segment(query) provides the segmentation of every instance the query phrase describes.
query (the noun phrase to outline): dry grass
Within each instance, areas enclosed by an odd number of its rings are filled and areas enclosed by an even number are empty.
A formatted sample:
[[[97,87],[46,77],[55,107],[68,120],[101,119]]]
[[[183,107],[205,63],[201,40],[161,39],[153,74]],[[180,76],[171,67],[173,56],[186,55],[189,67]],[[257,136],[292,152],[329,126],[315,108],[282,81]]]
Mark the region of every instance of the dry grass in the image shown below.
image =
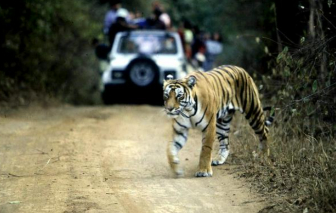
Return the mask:
[[[336,212],[336,141],[334,137],[330,136],[324,136],[319,138],[315,138],[310,135],[303,132],[302,127],[305,125],[304,120],[296,119],[290,117],[285,119],[284,114],[280,112],[276,117],[276,121],[270,129],[273,165],[271,166],[260,163],[254,162],[252,152],[257,151],[258,141],[249,125],[242,116],[236,116],[234,124],[232,128],[231,143],[232,154],[228,162],[234,164],[239,164],[241,169],[238,174],[241,177],[247,178],[257,190],[265,195],[269,200],[269,206],[260,212]],[[319,129],[325,129],[329,126],[320,124]]]

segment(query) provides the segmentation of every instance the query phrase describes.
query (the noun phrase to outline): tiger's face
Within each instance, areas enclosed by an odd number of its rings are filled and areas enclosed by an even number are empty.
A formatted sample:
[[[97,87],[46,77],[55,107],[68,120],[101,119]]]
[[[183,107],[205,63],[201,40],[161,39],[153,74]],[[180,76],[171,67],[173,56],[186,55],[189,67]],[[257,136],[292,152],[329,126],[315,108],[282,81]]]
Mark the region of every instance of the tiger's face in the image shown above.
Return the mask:
[[[180,80],[176,80],[168,79],[170,80],[164,82],[164,90],[163,95],[165,111],[169,117],[175,118],[179,116],[183,111],[185,108],[190,106],[194,104],[194,101],[191,94],[192,94],[192,89],[196,82],[196,78],[192,76],[188,78]]]

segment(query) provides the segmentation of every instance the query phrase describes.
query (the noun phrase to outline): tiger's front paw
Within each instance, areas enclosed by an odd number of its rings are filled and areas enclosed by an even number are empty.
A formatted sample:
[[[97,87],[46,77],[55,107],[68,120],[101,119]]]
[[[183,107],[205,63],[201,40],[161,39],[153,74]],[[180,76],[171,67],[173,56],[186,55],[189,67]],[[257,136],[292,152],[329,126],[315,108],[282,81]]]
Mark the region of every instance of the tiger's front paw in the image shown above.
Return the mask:
[[[223,151],[216,156],[217,157],[212,160],[212,165],[215,166],[221,165],[224,164],[229,154],[229,150],[225,150],[227,151]]]
[[[212,160],[212,166],[216,166],[224,164],[224,162],[219,161],[221,160],[214,160],[216,159]]]
[[[213,173],[211,167],[208,169],[201,169],[195,173],[195,177],[212,177]]]
[[[227,159],[222,156],[221,155],[217,156],[214,160],[213,158],[211,165],[213,166],[216,166],[224,164],[226,160]]]
[[[178,177],[182,177],[183,175],[183,171],[180,165],[180,162],[178,157],[174,155],[169,155],[168,157],[170,166],[171,168],[177,176]]]

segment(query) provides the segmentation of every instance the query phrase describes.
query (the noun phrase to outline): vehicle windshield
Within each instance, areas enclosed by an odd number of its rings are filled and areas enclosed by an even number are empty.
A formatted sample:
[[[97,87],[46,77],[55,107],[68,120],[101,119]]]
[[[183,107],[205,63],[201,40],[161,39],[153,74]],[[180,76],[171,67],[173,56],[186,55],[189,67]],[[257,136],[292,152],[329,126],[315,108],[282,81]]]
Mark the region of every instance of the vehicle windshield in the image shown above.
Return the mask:
[[[117,52],[119,53],[130,54],[134,53],[151,54],[176,54],[177,52],[177,48],[176,41],[174,37],[166,34],[161,35],[151,34],[132,34],[121,37]]]

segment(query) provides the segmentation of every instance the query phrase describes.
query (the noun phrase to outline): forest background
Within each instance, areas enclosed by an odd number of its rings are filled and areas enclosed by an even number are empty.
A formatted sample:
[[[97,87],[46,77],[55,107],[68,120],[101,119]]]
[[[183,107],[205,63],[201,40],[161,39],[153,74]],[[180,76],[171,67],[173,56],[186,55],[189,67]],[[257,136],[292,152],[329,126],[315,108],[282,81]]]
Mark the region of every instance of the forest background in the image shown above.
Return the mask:
[[[161,0],[176,27],[185,18],[205,32],[220,32],[223,37],[223,52],[217,59],[217,64],[232,64],[244,67],[257,81],[264,102],[276,106],[277,119],[273,133],[275,168],[257,167],[253,164],[245,163],[250,161],[252,148],[243,147],[240,155],[245,159],[243,176],[254,180],[262,192],[282,194],[284,198],[269,208],[275,210],[279,206],[285,211],[304,211],[307,207],[310,211],[323,212],[335,212],[336,206],[336,144],[335,140],[336,124],[336,98],[335,94],[336,82],[336,0],[296,0],[290,1],[268,0]],[[35,101],[47,102],[55,100],[76,105],[100,105],[98,62],[91,42],[93,38],[103,39],[103,19],[108,7],[105,0],[79,0],[75,1],[59,0],[21,0],[13,1],[5,0],[0,2],[0,25],[1,29],[0,40],[0,107],[15,107],[26,106]],[[129,0],[123,2],[123,6],[130,11],[139,11],[146,17],[150,15],[152,1],[142,0]]]

